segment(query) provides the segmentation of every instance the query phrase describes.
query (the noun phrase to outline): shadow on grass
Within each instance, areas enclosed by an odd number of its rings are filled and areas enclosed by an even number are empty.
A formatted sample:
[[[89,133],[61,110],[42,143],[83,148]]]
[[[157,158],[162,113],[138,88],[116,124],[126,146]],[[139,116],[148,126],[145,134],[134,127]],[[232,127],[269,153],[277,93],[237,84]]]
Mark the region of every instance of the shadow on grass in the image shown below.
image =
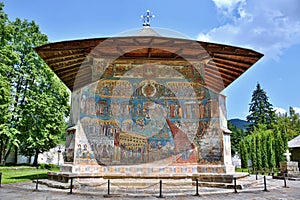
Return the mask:
[[[48,177],[47,173],[42,173],[38,174],[27,175],[21,176],[14,176],[6,179],[16,179],[16,180],[20,179],[25,180],[23,179],[32,180],[36,180],[37,178],[40,179],[47,179]]]

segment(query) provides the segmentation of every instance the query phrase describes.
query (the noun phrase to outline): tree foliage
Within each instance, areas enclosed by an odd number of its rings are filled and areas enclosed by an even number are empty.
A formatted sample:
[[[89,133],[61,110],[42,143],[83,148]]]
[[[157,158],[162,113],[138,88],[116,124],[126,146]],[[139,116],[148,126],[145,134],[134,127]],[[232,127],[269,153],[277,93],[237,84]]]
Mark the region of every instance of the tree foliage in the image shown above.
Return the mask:
[[[300,134],[300,121],[299,116],[291,106],[289,109],[289,114],[286,113],[285,115],[278,116],[277,122],[278,120],[278,125],[282,131],[286,133],[286,138],[283,138],[288,141],[296,137]]]
[[[247,121],[251,123],[249,129],[251,131],[259,124],[266,124],[268,128],[272,128],[272,125],[275,121],[275,112],[272,105],[269,101],[265,91],[261,88],[260,84],[258,83],[252,95],[252,98],[249,109],[250,114],[247,117]]]
[[[17,137],[19,133],[12,124],[11,122],[13,115],[11,106],[13,105],[14,101],[13,97],[11,94],[12,90],[9,77],[8,76],[10,73],[10,67],[19,56],[14,52],[12,47],[9,42],[12,38],[12,35],[9,33],[12,31],[12,27],[9,23],[8,16],[3,10],[4,4],[0,1],[0,163],[4,163],[10,152],[10,149],[14,146],[19,146],[19,141]]]
[[[253,93],[249,109],[250,113],[247,117],[247,119],[251,124],[247,132],[239,143],[239,153],[241,157],[242,165],[244,168],[248,163],[248,158],[252,164],[252,168],[259,170],[268,168],[273,170],[275,167],[279,167],[280,162],[286,161],[285,160],[284,152],[288,149],[288,141],[292,139],[300,134],[300,120],[299,116],[291,106],[288,113],[275,115],[272,104],[268,102],[268,97],[258,83],[255,90]],[[233,137],[232,141],[236,141],[236,129],[232,128],[230,124],[227,125],[233,130],[232,138]],[[235,150],[234,143],[232,145]]]
[[[268,143],[268,139],[269,135],[266,131],[266,129],[263,134],[261,136],[261,154],[262,168],[266,169],[269,168],[268,153],[268,147],[267,149]]]
[[[275,152],[274,148],[275,150],[274,136],[273,138],[272,132],[271,130],[267,130],[266,132],[266,136],[264,137],[267,137],[267,154],[268,164],[269,168],[273,170],[276,166]]]
[[[279,163],[286,160],[284,154],[287,147],[287,140],[283,140],[285,133],[281,132],[278,125],[273,125],[273,129],[267,129],[266,125],[258,124],[251,133],[242,140],[240,144],[241,146],[246,145],[247,152],[241,148],[240,152],[241,156],[241,160],[245,160],[249,158],[251,161],[253,168],[259,170],[264,169],[268,169],[266,168],[272,169],[275,167],[279,167]]]
[[[247,147],[246,141],[247,142],[246,140],[241,140],[239,144],[240,148],[239,153],[240,151],[241,163],[241,167],[243,168],[247,168],[248,166],[248,161],[249,159]]]
[[[287,148],[287,141],[284,140],[282,135],[283,135],[278,126],[277,125],[274,129],[273,135],[275,143],[274,144],[274,148],[276,161],[276,165],[279,166],[279,163],[285,161],[285,157],[284,154]]]
[[[245,135],[244,130],[240,129],[235,126],[229,121],[228,122],[228,126],[229,130],[231,130],[232,131],[230,139],[231,139],[231,155],[235,155],[236,152],[239,152],[240,146],[240,144],[239,146],[241,140],[244,136]]]
[[[47,35],[41,33],[37,24],[33,21],[22,20],[17,18],[13,21],[9,21],[3,9],[3,4],[0,4],[0,27],[1,35],[0,42],[1,80],[0,84],[1,88],[0,91],[5,93],[1,99],[6,111],[1,113],[1,120],[5,119],[6,131],[0,131],[1,143],[0,150],[3,165],[9,153],[12,149],[19,150],[22,154],[31,156],[48,150],[56,145],[61,133],[65,127],[65,119],[68,114],[68,92],[66,88],[37,54],[34,50],[35,47],[48,43]]]

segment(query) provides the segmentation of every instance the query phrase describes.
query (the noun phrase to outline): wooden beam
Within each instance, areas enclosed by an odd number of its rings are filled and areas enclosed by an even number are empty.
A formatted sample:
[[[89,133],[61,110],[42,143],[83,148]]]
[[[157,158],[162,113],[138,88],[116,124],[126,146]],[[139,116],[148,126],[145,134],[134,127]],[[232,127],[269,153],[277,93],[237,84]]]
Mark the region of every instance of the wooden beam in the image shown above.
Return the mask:
[[[212,66],[217,66],[219,68],[225,69],[230,71],[234,71],[240,74],[244,73],[246,70],[242,69],[238,67],[235,67],[219,63],[216,63],[212,61],[208,61],[210,62],[206,63]]]
[[[71,54],[59,56],[56,55],[51,57],[47,57],[45,60],[44,58],[45,62],[49,63],[54,62],[57,60],[62,59],[67,59],[77,57],[81,57],[85,56],[85,53],[81,51],[79,51]]]
[[[207,72],[207,76],[205,76],[204,82],[206,83],[207,81],[211,81],[209,82],[219,85],[223,85],[221,86],[228,84],[224,81],[225,80],[219,77],[216,77],[212,75],[209,74],[209,72]]]
[[[82,78],[90,79],[91,82],[92,80],[92,74],[90,73],[85,73],[87,74],[83,74],[76,76],[67,77],[63,80],[68,83],[68,82],[73,81],[73,83],[76,81],[81,81]]]
[[[85,57],[78,57],[80,58],[70,59],[64,60],[53,62],[47,62],[47,64],[52,66],[54,67],[58,65],[67,65],[76,63],[80,64],[87,58]]]
[[[84,63],[85,62],[81,63],[76,63],[68,65],[64,65],[56,66],[49,65],[52,70],[55,71],[63,71],[63,70],[71,68],[76,67],[79,65],[85,65],[88,63]]]
[[[237,66],[243,68],[243,69],[247,69],[252,65],[242,63],[229,60],[217,58],[213,58],[213,60],[215,63],[219,63],[233,66]]]
[[[213,90],[214,91],[218,93],[224,89],[226,87],[222,84],[218,84],[211,80],[206,80],[206,87]]]
[[[90,71],[90,66],[86,65],[87,66],[80,66],[68,69],[69,70],[63,71],[59,73],[56,72],[57,75],[62,79],[66,78],[64,77],[72,76],[76,76],[79,71],[85,70]]]
[[[87,69],[83,71],[84,70],[80,70],[79,67],[77,71],[76,68],[74,71],[67,73],[64,74],[59,77],[64,80],[68,80],[70,76],[71,77],[77,78],[82,74],[92,74],[92,70]]]
[[[208,70],[208,71],[217,75],[220,74],[222,78],[225,77],[229,80],[233,81],[237,78],[235,76],[231,76],[231,75],[227,73],[223,73],[216,68],[207,67],[206,70]]]
[[[243,73],[239,73],[235,71],[226,69],[226,68],[221,67],[217,66],[214,66],[208,63],[206,65],[207,68],[212,68],[213,69],[217,68],[217,71],[218,69],[221,73],[234,74],[235,76],[239,76]]]
[[[257,62],[260,57],[251,55],[247,56],[236,55],[232,54],[219,53],[215,53],[214,56],[214,57],[224,59],[230,60],[238,62],[242,62],[241,61],[244,63],[251,65],[256,62]]]
[[[214,79],[216,82],[227,83],[231,82],[233,81],[225,77],[222,77],[221,74],[217,74],[208,70],[205,70],[205,82],[208,76],[209,77],[214,78]]]

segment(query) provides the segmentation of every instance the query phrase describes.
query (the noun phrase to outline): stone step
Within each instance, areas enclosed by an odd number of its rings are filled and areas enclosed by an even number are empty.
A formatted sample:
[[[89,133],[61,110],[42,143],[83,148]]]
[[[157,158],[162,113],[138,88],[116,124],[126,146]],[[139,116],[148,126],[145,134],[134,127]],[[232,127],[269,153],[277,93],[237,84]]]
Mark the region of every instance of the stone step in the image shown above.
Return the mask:
[[[116,186],[122,188],[133,188],[135,187],[140,188],[155,187],[159,185],[159,180],[157,179],[144,180],[136,179],[113,179],[109,182],[112,187]],[[106,188],[108,179],[82,179],[80,180],[76,180],[73,182],[74,188],[88,187],[101,188]],[[181,189],[195,187],[197,181],[192,181],[189,179],[183,179],[179,180],[162,180],[163,188],[176,188],[180,187]],[[200,182],[199,180],[198,185],[200,187],[217,188],[230,189],[234,189],[234,183],[210,182]],[[38,184],[42,184],[52,188],[65,189],[70,189],[70,183],[64,183],[46,179],[40,179]],[[238,179],[237,184],[237,189],[242,189],[251,187],[257,185],[259,181],[247,181],[247,177]],[[36,179],[32,182],[36,183]]]

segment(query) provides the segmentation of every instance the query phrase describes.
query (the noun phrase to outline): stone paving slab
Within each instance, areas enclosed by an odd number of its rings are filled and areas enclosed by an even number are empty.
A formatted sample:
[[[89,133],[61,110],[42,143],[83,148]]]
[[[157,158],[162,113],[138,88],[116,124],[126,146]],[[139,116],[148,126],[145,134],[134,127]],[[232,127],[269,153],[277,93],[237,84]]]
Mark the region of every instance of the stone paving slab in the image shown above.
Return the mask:
[[[61,189],[51,188],[44,185],[39,185],[38,191],[34,191],[36,185],[32,182],[22,182],[24,183],[4,184],[0,189],[0,200],[8,200],[12,199],[29,200],[41,199],[50,200],[58,200],[65,199],[63,200],[101,199],[105,199],[109,197],[112,199],[138,199],[142,198],[147,199],[156,199],[159,195],[159,185],[156,184],[148,188],[143,188],[135,189],[138,187],[125,187],[111,186],[111,195],[107,195],[107,189],[105,185],[98,187],[82,186],[79,188],[73,190],[74,194],[69,194],[69,189]],[[240,184],[248,184],[255,181],[257,183],[238,191],[238,193],[234,193],[232,189],[228,189],[205,187],[199,187],[200,196],[194,196],[195,192],[195,186],[190,185],[178,186],[170,184],[163,185],[163,191],[162,193],[165,199],[212,199],[210,200],[219,199],[228,199],[232,200],[243,199],[253,199],[257,200],[264,199],[275,199],[279,200],[292,199],[290,200],[300,199],[300,181],[288,181],[287,184],[288,188],[283,188],[283,180],[271,179],[271,177],[267,177],[267,186],[268,192],[263,191],[264,188],[262,176],[259,176],[257,181],[255,180],[255,176],[251,176],[242,180],[239,180]]]

